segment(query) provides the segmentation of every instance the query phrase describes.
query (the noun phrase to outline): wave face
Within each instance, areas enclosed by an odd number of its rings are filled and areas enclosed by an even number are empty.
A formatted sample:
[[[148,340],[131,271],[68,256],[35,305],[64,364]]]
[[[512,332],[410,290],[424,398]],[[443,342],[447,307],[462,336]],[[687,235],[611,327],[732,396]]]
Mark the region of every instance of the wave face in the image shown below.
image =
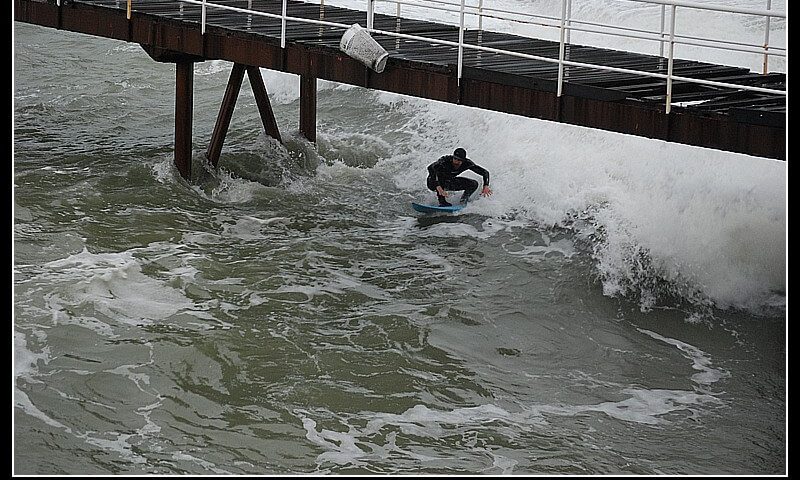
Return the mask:
[[[473,160],[490,170],[495,194],[490,201],[475,204],[472,211],[498,219],[511,218],[542,226],[568,228],[580,239],[588,239],[606,295],[636,295],[645,309],[657,302],[657,298],[677,296],[694,303],[768,313],[785,305],[786,277],[786,163],[502,114],[321,82],[324,89],[341,92],[348,108],[321,120],[321,155],[331,161],[344,161],[347,165],[398,171],[393,180],[402,191],[423,196],[426,164],[461,145]],[[764,18],[691,9],[680,9],[680,35],[702,34],[712,24],[717,38],[736,38],[756,44],[764,41]],[[612,1],[575,3],[573,18],[620,24],[633,28],[659,28],[661,6]],[[761,55],[680,46],[677,55],[761,70]],[[575,33],[574,42],[657,54],[659,48],[650,41]],[[553,29],[486,18],[484,26],[523,35],[547,37]],[[561,1],[542,2],[504,2],[496,7],[553,15],[560,15]],[[273,73],[269,81],[283,102],[295,102],[298,94],[294,78]],[[785,47],[785,22],[771,20],[771,43]],[[452,14],[425,11],[440,21],[458,21]],[[770,70],[785,71],[784,57],[774,57]],[[761,10],[765,6],[753,1],[736,6]],[[419,15],[426,10],[409,8],[404,14]],[[359,8],[361,2],[342,2],[343,7]]]

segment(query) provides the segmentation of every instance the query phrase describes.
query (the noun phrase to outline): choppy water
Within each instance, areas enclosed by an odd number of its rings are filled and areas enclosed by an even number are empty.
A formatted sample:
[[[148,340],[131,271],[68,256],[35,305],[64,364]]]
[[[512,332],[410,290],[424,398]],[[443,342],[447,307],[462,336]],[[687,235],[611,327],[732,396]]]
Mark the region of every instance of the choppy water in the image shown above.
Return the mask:
[[[247,81],[240,96],[217,172],[200,166],[230,70],[226,62],[204,62],[195,66],[194,133],[196,166],[191,183],[180,178],[172,165],[174,66],[153,62],[139,46],[14,23],[13,224],[14,472],[21,474],[304,474],[312,473],[487,474],[775,474],[787,473],[786,163],[624,136],[320,82],[317,151],[297,134],[298,78],[263,70],[286,146],[265,138]],[[491,172],[495,196],[471,203],[459,216],[422,218],[408,207],[411,200],[431,199],[424,186],[425,166],[459,145]]]

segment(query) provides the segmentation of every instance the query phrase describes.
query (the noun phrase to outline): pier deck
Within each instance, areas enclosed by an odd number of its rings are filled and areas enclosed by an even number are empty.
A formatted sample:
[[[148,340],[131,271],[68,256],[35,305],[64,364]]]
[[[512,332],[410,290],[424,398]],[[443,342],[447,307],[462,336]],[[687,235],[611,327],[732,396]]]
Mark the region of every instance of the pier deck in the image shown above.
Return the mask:
[[[390,54],[384,72],[376,73],[338,49],[344,30],[340,27],[287,22],[285,48],[281,47],[282,19],[208,8],[205,33],[201,32],[201,6],[168,0],[134,0],[129,20],[124,0],[65,0],[62,5],[39,0],[14,0],[15,20],[33,24],[141,44],[154,59],[161,61],[199,61],[216,59],[370,88],[479,108],[674,142],[783,160],[786,154],[786,96],[674,80],[670,113],[665,112],[666,80],[576,66],[565,66],[563,91],[558,95],[558,64],[465,48],[460,79],[457,64],[457,47],[373,33],[373,37]],[[677,76],[781,90],[787,89],[785,73],[758,74],[742,68],[675,58],[672,73]],[[570,61],[667,74],[667,59],[657,56],[572,44],[564,53]],[[466,30],[464,43],[558,59],[559,43],[491,31]],[[373,29],[459,42],[459,27],[375,13]],[[290,0],[287,15],[337,23],[366,25],[365,12]],[[251,8],[280,16],[281,1],[253,1]],[[248,9],[248,0],[218,0],[226,5]]]

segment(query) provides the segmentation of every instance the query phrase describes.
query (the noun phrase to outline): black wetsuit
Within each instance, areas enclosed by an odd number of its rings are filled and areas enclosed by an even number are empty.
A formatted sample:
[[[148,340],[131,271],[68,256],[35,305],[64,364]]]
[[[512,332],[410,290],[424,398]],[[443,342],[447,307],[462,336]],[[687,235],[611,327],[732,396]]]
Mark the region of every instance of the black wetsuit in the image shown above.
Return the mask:
[[[457,169],[452,163],[453,155],[445,155],[427,167],[428,172],[427,185],[428,190],[436,191],[436,186],[441,186],[444,190],[459,191],[464,191],[461,198],[462,202],[467,200],[472,193],[478,188],[478,182],[469,178],[457,177],[466,170],[470,170],[482,176],[484,188],[489,185],[489,172],[469,159],[465,159]],[[437,193],[440,203],[444,203],[444,197]]]

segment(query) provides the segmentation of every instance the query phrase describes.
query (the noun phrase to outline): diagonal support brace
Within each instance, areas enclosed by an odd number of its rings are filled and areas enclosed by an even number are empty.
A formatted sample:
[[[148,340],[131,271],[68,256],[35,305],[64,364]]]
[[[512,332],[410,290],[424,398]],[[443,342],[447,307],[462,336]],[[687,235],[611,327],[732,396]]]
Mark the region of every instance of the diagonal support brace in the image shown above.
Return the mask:
[[[234,63],[226,89],[209,146],[206,153],[207,158],[213,166],[217,167],[224,141],[228,131],[242,83],[245,71],[247,72],[254,94],[264,129],[266,134],[282,142],[280,134],[263,80],[259,68],[257,67]]]
[[[278,142],[283,143],[274,115],[274,114],[259,68],[254,66],[248,66],[246,69],[259,111],[266,136],[267,135],[278,140]]]
[[[206,155],[211,164],[216,168],[218,163],[223,144],[227,133],[244,76],[245,66],[240,64],[235,63],[233,66],[213,132],[211,140],[207,150]]]

